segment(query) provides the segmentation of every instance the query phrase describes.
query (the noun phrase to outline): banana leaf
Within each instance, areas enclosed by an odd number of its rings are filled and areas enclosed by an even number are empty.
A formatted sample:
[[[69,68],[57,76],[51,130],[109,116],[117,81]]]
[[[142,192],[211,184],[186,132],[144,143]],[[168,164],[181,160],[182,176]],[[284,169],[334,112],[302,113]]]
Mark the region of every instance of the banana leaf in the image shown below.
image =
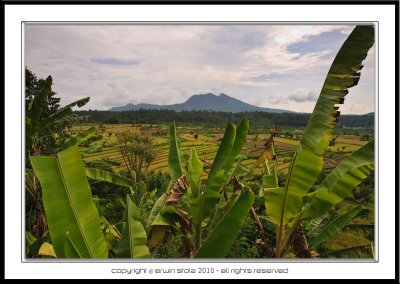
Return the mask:
[[[309,194],[309,201],[304,207],[302,211],[302,219],[310,219],[320,216],[329,210],[333,206],[341,201],[351,193],[353,188],[359,185],[374,169],[374,140],[371,141],[347,157],[333,170],[329,173],[320,185],[318,185],[315,191]]]
[[[244,144],[245,143],[249,128],[249,120],[246,118],[244,118],[239,125],[236,130],[236,133],[233,146],[231,151],[226,162],[224,174],[225,179],[227,179],[228,173],[231,169],[235,160],[240,153]]]
[[[74,137],[65,142],[63,145],[61,145],[59,150],[64,150],[71,147],[76,146],[77,146],[85,141],[89,138],[95,133],[96,129],[95,127],[92,127],[87,130],[79,133]]]
[[[30,103],[27,110],[25,122],[26,140],[26,148],[30,149],[35,146],[35,143],[37,143],[40,127],[40,119],[47,102],[47,97],[51,94],[52,77],[48,76],[46,79],[42,88],[37,95],[33,98]]]
[[[209,173],[208,178],[205,189],[205,194],[207,198],[214,199],[218,199],[219,195],[219,190],[224,184],[224,175],[225,169],[229,160],[231,159],[230,154],[231,154],[236,134],[236,126],[231,123],[229,123],[225,131],[224,136],[222,140]]]
[[[287,192],[284,187],[279,187],[277,188],[272,188],[264,189],[264,195],[267,214],[270,220],[275,224],[279,226],[281,225],[282,210],[284,207],[285,193],[287,199],[291,201],[285,205],[287,206],[286,211],[287,212],[293,208],[295,208],[301,204],[302,204],[302,196],[295,192]],[[288,224],[298,216],[298,213],[296,216],[289,218],[288,215],[284,215],[284,224]]]
[[[158,199],[154,205],[150,213],[149,217],[147,221],[146,230],[149,235],[152,225],[157,216],[160,212],[161,208],[164,206],[166,199],[166,193],[163,193]]]
[[[236,125],[229,123],[227,127],[211,168],[209,173],[207,182],[204,190],[204,194],[197,198],[191,200],[192,204],[199,207],[200,216],[199,220],[194,220],[193,223],[198,224],[202,220],[211,216],[215,208],[215,206],[218,201],[220,193],[219,194],[220,189],[224,186],[228,178],[229,171],[230,171],[235,160],[239,154],[242,147],[245,142],[249,127],[249,122],[247,118],[244,118],[236,130]]]
[[[359,213],[364,210],[366,209],[359,205],[337,217],[325,226],[323,228],[319,234],[314,238],[310,241],[309,246],[311,249],[315,249],[322,243],[328,240],[334,235],[338,232],[341,231],[344,226]]]
[[[220,221],[204,242],[196,254],[195,258],[224,258],[234,242],[252,206],[254,199],[254,195],[249,189],[245,189],[237,200]]]
[[[73,242],[69,234],[69,232],[66,232],[66,235],[67,241],[64,246],[64,251],[66,259],[67,258],[82,258],[77,248]]]
[[[127,212],[127,216],[126,225],[122,234],[121,240],[118,246],[117,254],[117,258],[147,258],[151,256],[148,248],[146,244],[147,242],[147,237],[146,232],[143,226],[139,220],[139,210],[134,204],[127,194],[127,206],[126,208]]]
[[[173,226],[178,222],[180,221],[180,217],[176,208],[171,205],[169,205],[162,208],[161,208],[160,212],[156,216],[152,223],[152,226]]]
[[[169,171],[172,181],[176,181],[177,180],[181,177],[184,172],[182,168],[182,164],[181,157],[182,155],[180,149],[180,144],[181,142],[176,132],[176,128],[175,123],[174,124],[170,126],[169,143],[168,164]]]
[[[154,205],[150,213],[148,220],[147,219],[146,231],[148,235],[148,244],[150,249],[154,248],[161,242],[164,237],[166,230],[166,226],[162,225],[157,225],[153,224],[154,222],[158,217],[166,201],[167,193],[163,193],[159,198]]]
[[[107,171],[94,168],[86,168],[86,176],[92,179],[99,181],[103,181],[118,185],[124,186],[127,187],[135,187],[135,185],[134,181]]]
[[[101,144],[95,144],[95,145],[82,149],[80,149],[81,155],[84,157],[92,153],[94,153],[98,151],[101,151],[103,147],[103,145]]]
[[[309,120],[293,159],[287,176],[285,192],[282,196],[283,200],[282,205],[280,227],[297,218],[297,214],[302,210],[303,205],[303,198],[312,187],[317,179],[322,169],[323,163],[323,155],[327,148],[339,115],[337,104],[342,104],[344,100],[344,96],[348,93],[348,89],[356,85],[360,77],[361,63],[366,58],[368,51],[374,43],[374,26],[365,26],[357,26],[348,37],[340,49],[333,62],[330,68],[313,112]]]
[[[108,254],[107,245],[100,226],[100,218],[97,210],[93,202],[90,188],[86,176],[85,169],[78,150],[75,146],[71,148],[58,153],[54,156],[34,156],[30,157],[32,166],[39,180],[42,187],[43,203],[48,223],[49,230],[54,249],[59,258],[65,258],[64,246],[68,240],[66,235],[68,231],[70,237],[79,253],[82,258],[106,258]]]
[[[203,165],[199,158],[197,154],[196,149],[192,148],[191,151],[191,155],[189,161],[188,174],[188,178],[190,186],[189,191],[189,196],[192,198],[197,198],[200,194],[201,179],[201,175],[203,171]]]
[[[90,98],[91,97],[87,97],[80,99],[63,107],[58,110],[61,111],[64,109],[72,108],[72,107],[76,106],[80,108],[81,107],[85,105],[89,102]]]
[[[362,245],[354,246],[341,249],[325,253],[320,255],[321,258],[364,258],[368,257],[373,258],[373,247],[369,244],[364,244]]]
[[[190,204],[192,217],[192,222],[195,224],[199,224],[201,221],[201,211],[200,203],[198,202],[200,194],[201,180],[201,175],[203,171],[203,164],[199,159],[196,151],[193,147],[191,150],[191,154],[189,162],[188,173],[188,178],[190,186],[189,189]]]
[[[343,229],[343,231],[348,232],[353,232],[365,234],[373,233],[375,228],[375,224],[371,223],[366,223],[368,224],[347,224]]]
[[[65,119],[70,120],[73,113],[72,107],[76,106],[81,107],[85,105],[90,100],[90,96],[85,98],[81,99],[59,109],[53,114],[44,120],[42,120],[40,124],[40,128],[41,130],[47,128],[56,124],[61,123],[65,121]]]

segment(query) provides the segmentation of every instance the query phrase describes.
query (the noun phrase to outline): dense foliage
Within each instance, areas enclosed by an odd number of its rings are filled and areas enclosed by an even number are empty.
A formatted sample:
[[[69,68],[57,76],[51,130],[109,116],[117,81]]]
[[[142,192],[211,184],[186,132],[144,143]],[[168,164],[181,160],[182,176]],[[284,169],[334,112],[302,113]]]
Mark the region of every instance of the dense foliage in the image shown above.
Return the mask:
[[[55,128],[62,132],[73,122],[78,122],[72,114],[72,106],[83,106],[89,99],[85,98],[47,115],[46,111],[54,103],[47,99],[52,96],[52,77],[48,77],[41,88],[30,87],[27,93],[30,100],[26,117],[28,156],[30,163],[26,168],[27,204],[32,203],[37,212],[36,219],[29,213],[25,223],[36,225],[26,227],[26,257],[88,258],[129,258],[168,257],[201,258],[246,257],[250,258],[293,257],[301,258],[346,256],[373,257],[373,205],[374,141],[369,135],[358,141],[358,147],[329,168],[325,164],[333,153],[329,147],[339,147],[339,138],[333,136],[339,115],[338,109],[349,89],[358,83],[362,63],[374,41],[374,29],[369,26],[357,26],[341,48],[330,69],[317,102],[299,141],[291,140],[296,146],[287,172],[279,172],[274,141],[280,139],[274,120],[263,119],[272,126],[268,137],[262,141],[263,148],[254,163],[247,163],[249,152],[247,146],[251,120],[242,116],[253,113],[230,114],[199,112],[170,113],[176,122],[187,114],[186,124],[192,122],[190,114],[208,115],[213,123],[220,126],[222,118],[233,121],[241,118],[238,125],[228,121],[223,136],[214,136],[218,146],[210,161],[200,158],[195,147],[191,147],[189,155],[182,152],[182,140],[175,123],[170,124],[168,139],[168,175],[145,170],[144,164],[150,164],[157,155],[153,150],[153,137],[142,134],[119,134],[115,147],[121,147],[126,169],[116,172],[111,161],[105,160],[87,162],[82,158],[90,152],[102,151],[105,126],[93,127],[81,131],[56,143],[49,155],[43,155],[41,132]],[[345,237],[350,246],[343,247],[327,242],[337,235]],[[353,228],[366,231],[367,244],[361,240],[348,224],[352,221]],[[191,137],[196,140],[206,138],[192,130]],[[250,141],[257,146],[260,138],[257,133]],[[293,119],[296,114],[281,114]],[[125,113],[135,115],[146,110]],[[139,117],[129,122],[138,124]],[[57,132],[52,132],[53,138],[58,138]],[[160,111],[146,111],[153,115]],[[197,123],[206,123],[199,117]],[[108,139],[114,134],[109,132]],[[100,121],[112,123],[117,121]]]
[[[89,116],[89,122],[96,123],[116,124],[120,123],[127,124],[151,124],[172,123],[174,122],[182,124],[201,124],[213,126],[224,126],[230,121],[237,124],[246,116],[252,123],[252,127],[271,127],[273,123],[283,126],[289,126],[302,128],[306,126],[311,114],[303,113],[279,113],[257,112],[250,112],[234,113],[207,111],[186,111],[178,112],[171,110],[158,110],[140,109],[142,110],[116,112],[92,110],[84,111],[75,111],[79,115]],[[338,123],[338,128],[374,128],[374,115],[343,115]]]

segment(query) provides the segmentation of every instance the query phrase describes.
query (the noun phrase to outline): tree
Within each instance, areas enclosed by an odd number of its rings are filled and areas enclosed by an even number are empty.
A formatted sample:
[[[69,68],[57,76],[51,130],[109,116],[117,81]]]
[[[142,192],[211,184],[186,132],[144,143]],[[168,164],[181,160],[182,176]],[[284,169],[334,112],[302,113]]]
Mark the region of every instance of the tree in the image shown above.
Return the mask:
[[[29,105],[45,86],[47,81],[43,79],[38,79],[36,75],[25,66],[25,98],[26,114],[30,115],[29,114]],[[56,113],[60,106],[60,98],[55,97],[57,94],[50,87],[50,91],[47,97],[43,103],[43,117],[48,117]],[[56,146],[56,139],[52,132],[47,129],[41,133],[41,140],[38,145],[42,150],[44,152],[53,153]]]
[[[27,105],[44,86],[45,84],[45,80],[43,79],[38,79],[35,74],[26,67],[25,68],[25,97]],[[61,98],[55,97],[58,94],[52,90],[51,90],[49,95],[47,98],[47,105],[44,110],[43,114],[49,116],[54,113],[58,110],[60,106],[60,102]]]
[[[25,179],[26,189],[32,199],[26,199],[26,212],[32,211],[36,213],[36,219],[32,227],[35,236],[40,237],[47,232],[47,224],[42,202],[42,196],[41,187],[37,184],[35,174],[29,170],[31,166],[29,157],[41,154],[51,154],[56,152],[62,145],[65,140],[66,132],[63,130],[74,122],[83,119],[72,113],[72,107],[76,106],[80,107],[86,104],[89,100],[89,98],[82,99],[61,108],[59,104],[60,98],[55,97],[56,93],[52,91],[52,77],[48,76],[45,80],[41,79],[37,79],[36,75],[26,68],[25,71],[25,101],[26,105],[25,114],[25,158],[26,174]]]
[[[132,174],[132,178],[134,177],[132,173],[133,172],[135,176],[137,182],[140,182],[143,168],[145,167],[147,170],[151,163],[155,160],[156,156],[154,149],[154,142],[152,137],[143,133],[139,134],[135,134],[130,132],[124,132],[119,134],[118,133],[119,150],[123,158],[124,163],[128,171]]]
[[[25,67],[25,116],[26,162],[29,163],[28,155],[50,154],[55,153],[58,146],[66,140],[66,132],[63,130],[73,123],[87,118],[81,117],[72,113],[72,107],[77,106],[82,107],[89,101],[89,97],[79,100],[60,108],[60,98],[55,97],[56,93],[52,89],[52,77],[48,76],[45,80],[41,79],[37,79],[36,75]]]
[[[321,183],[317,184],[318,178],[323,168],[323,156],[327,149],[340,113],[338,105],[344,103],[344,96],[348,93],[348,89],[356,85],[359,80],[362,61],[366,58],[368,51],[374,43],[374,26],[357,26],[345,41],[335,58],[331,66],[314,109],[289,168],[285,186],[281,187],[277,184],[276,172],[264,176],[262,190],[265,197],[265,205],[269,220],[275,225],[277,233],[276,240],[276,257],[284,257],[292,245],[295,252],[303,252],[308,250],[302,230],[302,222],[308,222],[323,215],[331,208],[352,193],[352,189],[370,175],[374,168],[374,140],[371,141],[343,160]],[[304,257],[305,253],[297,256]],[[307,253],[309,258],[311,253]]]

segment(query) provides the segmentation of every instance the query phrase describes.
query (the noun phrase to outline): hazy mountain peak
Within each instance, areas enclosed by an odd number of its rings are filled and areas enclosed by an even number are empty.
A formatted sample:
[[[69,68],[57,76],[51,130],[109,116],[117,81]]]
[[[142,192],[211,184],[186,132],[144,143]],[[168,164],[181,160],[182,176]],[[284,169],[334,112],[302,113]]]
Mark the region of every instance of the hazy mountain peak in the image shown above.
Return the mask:
[[[183,103],[179,104],[167,105],[160,105],[141,103],[136,105],[130,104],[120,107],[114,107],[109,110],[112,111],[125,111],[141,109],[169,109],[177,111],[205,110],[231,112],[259,111],[270,112],[292,112],[287,110],[267,108],[259,107],[246,103],[235,98],[229,96],[223,93],[216,95],[212,93],[207,93],[205,94],[198,94],[194,95],[189,98]]]

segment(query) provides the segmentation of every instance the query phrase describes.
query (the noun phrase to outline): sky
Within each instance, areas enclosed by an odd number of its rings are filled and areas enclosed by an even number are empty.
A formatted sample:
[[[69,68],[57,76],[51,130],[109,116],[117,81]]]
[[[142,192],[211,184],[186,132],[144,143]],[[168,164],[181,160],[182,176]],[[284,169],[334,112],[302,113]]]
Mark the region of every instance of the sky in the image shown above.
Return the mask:
[[[25,29],[25,65],[40,78],[53,77],[53,89],[61,99],[61,104],[65,105],[81,98],[89,96],[91,101],[81,109],[106,110],[114,106],[142,103],[167,104],[182,103],[195,94],[212,93],[216,94],[223,93],[256,106],[283,109],[299,112],[312,112],[328,70],[337,52],[354,26],[344,25],[136,25],[60,25],[26,24]],[[373,46],[367,56],[358,86],[351,88],[341,108],[342,114],[363,114],[374,111],[375,73],[375,50]]]

